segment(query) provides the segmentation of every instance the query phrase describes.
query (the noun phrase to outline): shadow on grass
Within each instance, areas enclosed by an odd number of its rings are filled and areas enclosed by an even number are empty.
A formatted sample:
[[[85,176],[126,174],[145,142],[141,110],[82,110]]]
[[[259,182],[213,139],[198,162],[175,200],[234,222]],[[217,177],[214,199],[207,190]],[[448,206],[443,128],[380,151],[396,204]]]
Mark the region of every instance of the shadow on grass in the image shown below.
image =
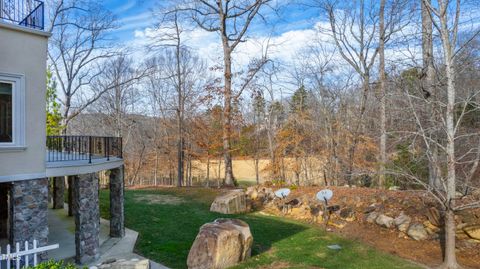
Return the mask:
[[[218,193],[218,190],[195,188],[171,188],[152,190],[126,190],[125,195],[125,209],[126,227],[140,232],[135,251],[141,255],[172,268],[186,268],[186,262],[190,248],[201,226],[218,218],[238,218],[246,221],[249,225],[254,238],[253,257],[234,268],[273,268],[272,264],[280,262],[283,267],[277,268],[335,268],[350,269],[419,268],[414,265],[391,255],[379,252],[362,244],[327,233],[313,226],[277,217],[258,214],[231,215],[227,216],[209,211],[210,204]],[[109,204],[109,191],[102,191],[100,197],[102,217],[108,218]],[[173,203],[160,202],[172,196],[182,201]],[[332,244],[338,244],[342,246],[342,251],[332,250],[327,247]]]
[[[139,239],[135,248],[139,254],[172,268],[186,268],[186,262],[189,250],[201,226],[218,218],[238,218],[247,222],[250,226],[254,239],[252,255],[257,255],[269,250],[275,242],[282,240],[308,228],[302,225],[272,217],[255,214],[235,215],[223,215],[209,211],[210,204],[218,192],[210,190],[193,190],[189,192],[184,189],[163,189],[161,190],[138,190],[125,192],[125,217],[126,227],[139,232]],[[178,204],[144,203],[141,198],[147,195],[172,195],[182,198],[183,202]],[[102,190],[100,195],[101,213],[102,218],[109,218],[109,190]]]
[[[271,249],[274,243],[290,237],[307,229],[306,226],[295,223],[290,222],[286,220],[281,220],[275,217],[263,216],[256,214],[247,214],[249,215],[237,216],[236,217],[245,221],[249,224],[254,240],[252,251],[252,255],[258,255]]]

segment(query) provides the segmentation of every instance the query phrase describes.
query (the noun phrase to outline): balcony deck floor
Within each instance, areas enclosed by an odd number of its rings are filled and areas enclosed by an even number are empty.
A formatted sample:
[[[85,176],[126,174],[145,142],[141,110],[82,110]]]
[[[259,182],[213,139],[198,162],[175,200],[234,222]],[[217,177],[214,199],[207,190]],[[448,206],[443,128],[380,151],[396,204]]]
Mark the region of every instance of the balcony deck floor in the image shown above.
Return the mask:
[[[46,170],[48,177],[61,176],[75,175],[96,172],[104,170],[112,169],[123,165],[123,159],[116,157],[111,157],[107,158],[102,156],[92,156],[91,163],[86,156],[82,157],[79,157],[80,155],[73,153],[58,152],[46,151]],[[55,161],[49,161],[49,159],[52,160],[51,156],[55,156]]]

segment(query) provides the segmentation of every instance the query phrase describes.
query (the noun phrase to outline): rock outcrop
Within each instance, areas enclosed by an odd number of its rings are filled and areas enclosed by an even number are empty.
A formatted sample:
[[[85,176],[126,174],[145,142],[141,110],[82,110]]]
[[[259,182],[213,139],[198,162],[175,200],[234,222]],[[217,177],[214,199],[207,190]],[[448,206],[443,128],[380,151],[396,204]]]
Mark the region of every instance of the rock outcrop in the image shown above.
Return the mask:
[[[394,219],[391,217],[387,216],[383,214],[381,214],[376,218],[375,222],[379,225],[386,228],[390,228],[394,226]]]
[[[189,269],[221,269],[230,267],[249,258],[251,253],[251,247],[253,243],[253,238],[247,223],[237,219],[218,219],[211,223],[204,224],[201,228],[191,248],[188,256],[187,263]]]
[[[411,217],[408,216],[403,213],[405,212],[401,212],[399,216],[394,219],[395,226],[396,226],[399,231],[406,233],[408,228],[409,228],[411,221]]]
[[[467,226],[463,228],[463,230],[469,237],[473,239],[480,240],[480,224],[476,224],[476,225]]]
[[[416,224],[413,224],[408,228],[407,233],[409,236],[415,240],[419,241],[420,240],[424,240],[428,238],[428,233],[423,224],[418,223],[414,223]]]

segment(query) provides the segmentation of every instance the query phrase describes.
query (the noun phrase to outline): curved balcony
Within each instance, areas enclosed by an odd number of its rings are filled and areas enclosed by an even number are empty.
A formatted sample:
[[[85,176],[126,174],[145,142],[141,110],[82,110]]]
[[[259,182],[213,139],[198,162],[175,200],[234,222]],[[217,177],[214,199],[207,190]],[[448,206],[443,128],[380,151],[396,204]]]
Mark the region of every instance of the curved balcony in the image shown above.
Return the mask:
[[[47,136],[46,147],[47,145],[46,159],[47,177],[60,176],[64,176],[96,172],[111,169],[123,165],[122,150],[122,137],[79,136],[70,136],[62,135],[60,136]]]
[[[18,25],[39,30],[44,30],[44,2],[37,0],[0,0],[0,21]]]

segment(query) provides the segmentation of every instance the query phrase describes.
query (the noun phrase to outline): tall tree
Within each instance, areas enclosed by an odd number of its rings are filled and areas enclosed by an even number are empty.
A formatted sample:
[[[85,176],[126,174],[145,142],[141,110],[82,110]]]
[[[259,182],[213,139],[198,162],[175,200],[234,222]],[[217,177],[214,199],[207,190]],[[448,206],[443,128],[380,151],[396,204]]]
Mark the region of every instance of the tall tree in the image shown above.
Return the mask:
[[[177,131],[178,135],[177,140],[177,186],[181,186],[184,182],[185,134],[184,135],[185,94],[184,95],[185,87],[184,82],[185,72],[182,68],[182,61],[187,49],[183,43],[182,34],[184,31],[179,21],[179,12],[175,10],[171,12],[165,12],[161,14],[162,20],[156,24],[156,30],[162,34],[157,35],[152,38],[151,49],[166,48],[172,50],[174,55],[174,73],[171,74],[171,80],[173,81],[177,95],[177,106],[176,110],[177,126]]]
[[[435,72],[433,50],[433,28],[432,19],[430,15],[426,4],[421,0],[422,40],[422,59],[423,63],[422,86],[422,90],[427,98],[436,99],[438,95],[435,89]],[[440,167],[438,164],[438,148],[436,144],[432,144],[432,149],[431,160],[429,163],[429,185],[432,187],[440,187],[441,183],[439,179],[440,175]],[[432,101],[427,113],[432,113],[436,119],[432,122],[436,122],[439,120],[438,111],[435,107],[435,101]],[[432,134],[432,139],[437,139],[438,134]],[[435,125],[431,127],[435,130]],[[428,1],[429,5],[432,1]]]
[[[253,100],[253,123],[254,127],[253,134],[254,153],[253,153],[255,169],[255,173],[256,183],[260,185],[260,176],[259,167],[260,159],[261,141],[263,140],[261,136],[261,132],[263,128],[265,115],[265,99],[261,93],[256,93]]]
[[[445,249],[444,268],[454,269],[459,267],[456,258],[456,250],[455,246],[456,234],[455,211],[456,197],[456,171],[455,140],[456,133],[455,118],[456,91],[455,78],[455,54],[460,16],[460,0],[452,1],[437,0],[438,5],[436,9],[428,2],[423,0],[423,4],[426,6],[430,16],[437,16],[438,21],[432,20],[439,33],[441,41],[444,60],[446,81],[447,85],[446,90],[447,99],[445,117],[445,123],[447,140],[446,145],[447,165],[446,194],[445,237]],[[456,12],[453,16],[453,28],[449,23],[449,19],[451,5],[455,5]]]
[[[459,268],[456,257],[456,230],[455,213],[466,209],[475,208],[480,206],[478,199],[469,200],[458,199],[458,188],[462,177],[467,181],[476,170],[480,156],[480,145],[471,145],[468,152],[462,154],[457,150],[461,144],[471,142],[470,138],[479,139],[478,132],[468,128],[462,128],[465,124],[465,118],[468,113],[468,105],[476,94],[462,92],[456,79],[460,72],[457,61],[460,53],[473,38],[468,38],[463,42],[459,42],[459,27],[462,22],[462,8],[460,0],[440,0],[434,1],[422,0],[423,10],[430,17],[432,25],[439,37],[439,51],[441,55],[438,61],[442,63],[442,67],[434,71],[442,75],[438,77],[439,83],[432,92],[427,92],[429,88],[425,88],[425,80],[421,86],[421,97],[405,88],[407,99],[415,121],[417,130],[415,134],[422,138],[424,144],[428,162],[434,167],[444,167],[434,175],[440,184],[426,182],[413,176],[417,184],[424,186],[443,208],[444,214],[444,262],[440,268],[454,269]],[[422,21],[427,23],[422,28],[427,31],[424,35],[424,46],[424,53],[430,53],[430,38],[434,36],[429,31],[429,20],[425,16]],[[474,37],[480,33],[479,29],[474,29],[472,37]],[[431,61],[428,55],[424,60]],[[423,108],[421,108],[419,102],[423,102]],[[470,167],[466,172],[463,167]],[[422,112],[429,109],[428,114]],[[464,174],[456,173],[463,170]],[[433,100],[432,93],[436,95]],[[428,66],[432,62],[424,64]],[[438,158],[432,157],[438,154]]]
[[[332,0],[316,0],[327,16],[330,28],[323,31],[331,36],[340,55],[353,69],[360,77],[361,87],[362,93],[358,110],[358,119],[352,131],[353,135],[353,140],[348,151],[349,157],[346,178],[349,183],[352,183],[352,175],[354,168],[354,161],[364,119],[367,108],[368,98],[371,88],[370,84],[373,68],[380,50],[378,46],[384,46],[393,34],[404,28],[405,24],[402,23],[403,15],[408,12],[405,5],[409,1],[401,0],[390,0],[388,6],[388,10],[386,8],[386,2],[381,2],[380,9],[375,1],[367,1],[363,0],[343,2]],[[386,137],[381,130],[381,141],[386,141]],[[377,31],[380,27],[380,22],[382,22],[382,29],[377,36]],[[381,122],[381,129],[386,129]],[[385,16],[387,10],[389,15]],[[384,169],[381,164],[380,169]],[[385,87],[384,83],[381,87]],[[381,15],[383,19],[379,18]]]
[[[327,1],[321,2],[321,6],[325,11],[329,20],[330,28],[327,32],[331,35],[340,54],[345,61],[357,72],[360,77],[362,86],[362,95],[360,101],[358,116],[358,120],[353,128],[353,140],[348,151],[349,153],[346,175],[346,179],[349,184],[353,184],[352,179],[356,151],[359,140],[361,128],[364,118],[367,105],[367,100],[370,90],[370,82],[372,70],[378,54],[378,49],[375,45],[376,37],[378,12],[374,11],[373,5],[367,6],[364,0],[359,1],[353,1],[341,12],[338,1]]]
[[[89,1],[78,3],[74,1],[70,5],[66,5],[64,1],[57,1],[53,9],[52,19],[50,29],[52,36],[49,40],[48,56],[62,94],[59,98],[63,108],[62,116],[64,132],[67,132],[68,125],[71,120],[99,98],[104,92],[112,88],[105,89],[105,91],[94,94],[82,101],[80,96],[84,95],[89,89],[90,84],[102,73],[102,69],[97,68],[96,64],[115,55],[112,49],[112,45],[108,41],[107,34],[116,27],[115,18],[108,10],[94,1]]]
[[[385,62],[385,37],[386,39],[385,30],[385,0],[380,0],[379,21],[379,81],[380,115],[380,160],[379,179],[378,186],[383,187],[385,184],[385,166],[387,162],[386,143],[387,143],[386,124],[386,85]]]
[[[265,63],[266,59],[262,57],[262,59],[254,62],[247,72],[247,76],[235,92],[233,88],[233,81],[234,73],[232,70],[232,65],[233,53],[239,44],[246,41],[248,31],[255,18],[261,16],[260,11],[273,0],[187,0],[177,6],[177,10],[187,11],[190,15],[191,19],[202,29],[211,32],[215,32],[220,35],[223,52],[223,86],[222,90],[223,100],[223,150],[225,166],[225,185],[230,186],[234,185],[235,180],[233,175],[231,144],[233,103],[237,100],[248,85],[252,81],[256,74]]]

